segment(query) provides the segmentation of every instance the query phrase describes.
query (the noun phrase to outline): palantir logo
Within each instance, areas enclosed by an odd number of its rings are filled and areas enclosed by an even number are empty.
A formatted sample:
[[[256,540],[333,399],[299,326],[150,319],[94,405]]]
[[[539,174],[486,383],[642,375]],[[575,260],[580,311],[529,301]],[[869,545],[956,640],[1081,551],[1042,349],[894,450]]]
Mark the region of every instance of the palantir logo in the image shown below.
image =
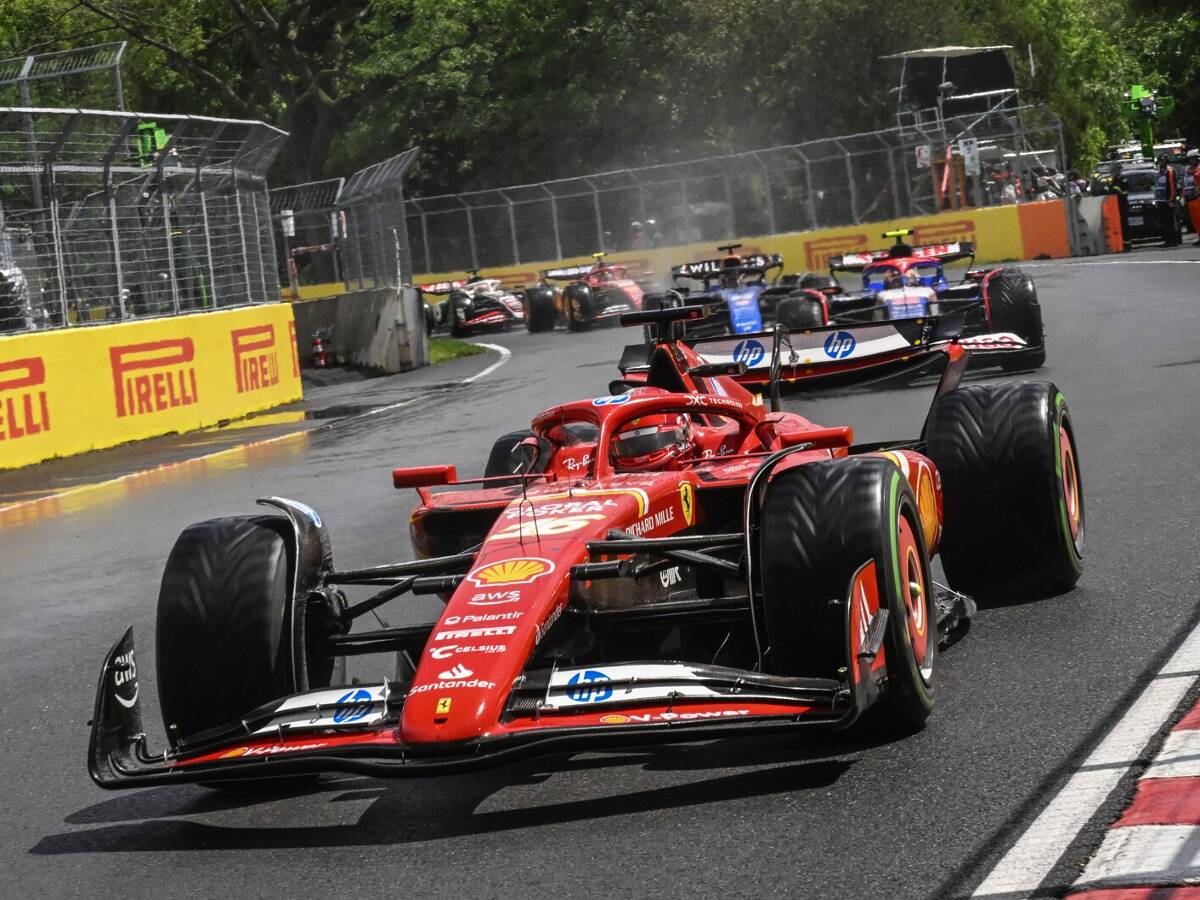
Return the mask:
[[[567,681],[571,688],[567,693],[568,698],[574,702],[580,703],[601,702],[610,698],[613,693],[610,679],[605,673],[595,670],[586,670],[575,674]]]
[[[335,724],[347,724],[355,722],[367,716],[370,712],[374,704],[374,700],[369,691],[361,689],[349,691],[338,699],[332,719]]]
[[[857,341],[851,333],[844,331],[839,331],[829,335],[824,344],[825,353],[832,359],[844,359],[854,351]]]
[[[236,384],[238,393],[261,389],[277,385],[280,380],[275,338],[274,324],[264,324],[240,329],[232,329],[230,333],[235,367]]]
[[[50,417],[47,393],[41,389],[46,379],[44,360],[40,356],[0,362],[0,440],[17,439],[50,430]]]
[[[733,354],[734,362],[744,362],[748,367],[752,367],[761,362],[765,355],[765,347],[757,340],[745,340],[740,342],[735,346]]]

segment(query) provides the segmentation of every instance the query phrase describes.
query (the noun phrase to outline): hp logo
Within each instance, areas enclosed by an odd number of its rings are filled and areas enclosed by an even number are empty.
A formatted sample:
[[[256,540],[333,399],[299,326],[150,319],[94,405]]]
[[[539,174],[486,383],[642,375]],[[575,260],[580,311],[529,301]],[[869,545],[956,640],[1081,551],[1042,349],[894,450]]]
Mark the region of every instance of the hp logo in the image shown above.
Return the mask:
[[[839,331],[829,335],[824,344],[825,353],[832,359],[844,359],[854,351],[857,341],[851,333],[844,331]]]
[[[372,695],[364,689],[357,689],[346,693],[338,699],[334,711],[333,718],[334,724],[348,724],[364,718],[371,712],[374,702]]]
[[[568,698],[574,702],[581,703],[599,702],[609,699],[613,693],[609,677],[602,672],[594,670],[587,670],[575,674],[567,681],[571,688],[567,693]]]
[[[757,365],[765,357],[765,348],[761,343],[755,340],[745,340],[738,343],[735,347],[733,353],[734,362],[744,362],[749,368]]]

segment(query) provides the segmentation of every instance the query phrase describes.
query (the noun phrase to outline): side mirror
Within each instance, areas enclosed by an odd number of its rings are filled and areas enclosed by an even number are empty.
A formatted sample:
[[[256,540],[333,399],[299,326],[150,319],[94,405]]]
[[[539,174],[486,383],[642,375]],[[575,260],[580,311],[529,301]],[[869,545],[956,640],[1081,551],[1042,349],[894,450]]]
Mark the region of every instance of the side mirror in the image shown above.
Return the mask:
[[[537,462],[540,455],[541,449],[538,439],[532,435],[522,440],[519,444],[519,452],[522,462],[522,472],[530,472]]]

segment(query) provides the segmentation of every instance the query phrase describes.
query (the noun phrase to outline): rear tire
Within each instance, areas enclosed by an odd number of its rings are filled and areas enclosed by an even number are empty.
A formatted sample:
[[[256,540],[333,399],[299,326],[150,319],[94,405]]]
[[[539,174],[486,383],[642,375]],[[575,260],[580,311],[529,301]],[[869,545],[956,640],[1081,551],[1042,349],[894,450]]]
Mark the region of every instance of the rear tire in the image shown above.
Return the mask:
[[[465,295],[452,295],[446,303],[446,314],[451,337],[462,338],[469,336],[471,332],[471,328],[464,323],[467,316],[466,310],[471,306]]]
[[[535,435],[531,430],[526,429],[509,433],[502,436],[494,443],[485,467],[484,477],[497,477],[520,473],[537,474],[544,472],[549,459],[550,444],[543,440],[539,440],[540,453],[531,470],[525,471],[524,458],[520,449],[522,441]],[[517,479],[513,479],[513,483],[517,483]]]
[[[591,290],[583,285],[573,284],[566,287],[564,291],[564,307],[568,331],[577,332],[586,330],[591,326],[588,309],[591,299]]]
[[[1046,359],[1044,328],[1035,286],[1032,277],[1019,268],[1006,268],[988,282],[987,288],[990,311],[990,326],[993,331],[1015,333],[1029,344],[1029,349],[1002,354],[999,366],[1005,371],[1025,370],[1041,367]]]
[[[546,287],[534,287],[525,291],[525,323],[528,332],[535,333],[553,330],[557,316],[554,300],[553,291]]]
[[[875,560],[880,602],[890,611],[884,644],[888,670],[887,688],[880,702],[885,714],[904,729],[919,727],[929,717],[933,704],[932,676],[937,654],[936,616],[927,553],[912,492],[898,468],[886,459],[865,457],[804,465],[781,473],[769,484],[761,521],[762,584],[771,668],[779,674],[836,678],[847,664],[846,603],[854,575],[868,561]],[[920,647],[914,650],[914,632]]]
[[[297,692],[330,685],[333,659],[309,652],[314,636],[307,633],[306,604],[299,604],[294,622],[290,584],[293,550],[284,536],[292,526],[283,518],[265,516],[219,518],[190,526],[178,538],[167,561],[158,598],[156,653],[157,682],[161,708],[172,746],[204,730],[235,722],[252,709]]]
[[[803,330],[826,325],[824,308],[820,301],[803,295],[792,295],[784,298],[780,301],[776,309],[776,321],[789,330]]]
[[[927,452],[941,475],[944,499],[944,531],[939,554],[951,586],[986,601],[1000,599],[1016,587],[1044,597],[1071,589],[1081,575],[1085,517],[1081,477],[1071,418],[1063,396],[1053,384],[1040,381],[965,386],[938,397],[931,410],[927,432]]]

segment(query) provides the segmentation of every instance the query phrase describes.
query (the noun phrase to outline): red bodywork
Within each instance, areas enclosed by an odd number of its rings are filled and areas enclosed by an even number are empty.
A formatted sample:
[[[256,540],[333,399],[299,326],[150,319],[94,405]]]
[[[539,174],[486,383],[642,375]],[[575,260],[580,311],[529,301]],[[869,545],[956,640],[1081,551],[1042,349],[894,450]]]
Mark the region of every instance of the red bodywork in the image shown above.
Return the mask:
[[[455,483],[455,469],[445,465],[395,470],[394,484],[418,489],[421,498],[410,520],[417,555],[453,554],[482,539],[464,575],[447,588],[446,604],[422,648],[410,683],[328,688],[293,696],[230,725],[232,732],[162,757],[144,755],[139,727],[111,702],[118,685],[128,690],[131,675],[119,676],[122,660],[134,659],[130,633],[113,648],[102,676],[91,755],[93,779],[107,787],[161,780],[261,775],[264,765],[273,772],[334,769],[404,775],[440,765],[459,766],[504,754],[504,748],[542,746],[576,736],[593,740],[608,737],[787,726],[803,723],[847,724],[878,695],[887,664],[886,654],[859,654],[880,602],[869,562],[847,586],[848,682],[803,697],[752,685],[773,676],[723,668],[752,683],[721,694],[685,680],[667,693],[647,685],[693,663],[598,663],[593,671],[537,667],[538,654],[568,610],[621,596],[610,581],[592,581],[571,570],[597,557],[588,544],[611,539],[612,528],[642,540],[741,527],[741,498],[765,459],[784,448],[796,448],[773,471],[848,455],[854,436],[850,426],[822,427],[795,413],[771,412],[730,377],[690,375],[703,361],[686,344],[662,343],[654,351],[666,356],[686,391],[636,388],[625,394],[577,401],[547,410],[533,419],[532,430],[545,452],[543,472],[522,480],[436,493],[431,488]],[[667,411],[687,413],[695,436],[695,453],[662,471],[616,472],[609,452],[614,435],[634,419]],[[940,482],[933,464],[919,452],[903,449],[877,452],[895,462],[911,487],[930,555],[941,539],[942,507]],[[517,702],[538,671],[545,682],[530,702]],[[679,565],[650,575],[665,587],[679,572]]]

